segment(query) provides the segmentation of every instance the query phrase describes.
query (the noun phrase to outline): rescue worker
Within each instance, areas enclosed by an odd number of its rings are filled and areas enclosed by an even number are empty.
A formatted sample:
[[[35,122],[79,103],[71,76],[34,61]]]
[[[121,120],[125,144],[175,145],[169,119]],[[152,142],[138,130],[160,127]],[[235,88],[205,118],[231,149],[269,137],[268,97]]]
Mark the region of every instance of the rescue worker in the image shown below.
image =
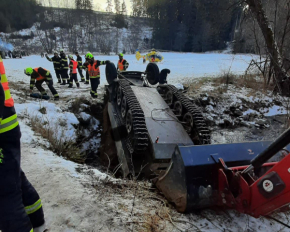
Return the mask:
[[[64,85],[69,84],[68,67],[68,61],[63,49],[61,49],[60,52],[60,61],[61,71],[61,75],[63,83],[59,84],[61,85]]]
[[[122,71],[126,71],[129,65],[129,63],[122,57],[125,56],[121,53],[119,53],[119,60],[117,66],[117,72],[118,70],[122,72]]]
[[[0,56],[0,76],[1,80],[0,89],[0,187],[0,231],[5,232],[45,232],[45,223],[43,210],[41,201],[38,194],[26,177],[20,166],[21,160],[21,152],[20,141],[21,133],[14,106],[14,102],[10,94],[7,77],[6,76],[2,59]]]
[[[81,81],[79,82],[85,82],[85,80],[84,76],[82,72],[82,66],[83,62],[82,64],[82,58],[76,50],[75,55],[77,56],[78,68],[78,72],[81,77]]]
[[[58,79],[58,83],[61,83],[61,72],[60,67],[61,69],[60,62],[60,58],[57,51],[54,51],[54,56],[50,58],[49,58],[47,54],[45,55],[48,61],[53,62],[54,67],[57,79]]]
[[[143,64],[146,63],[146,59],[144,55],[143,58]]]
[[[42,96],[47,94],[45,90],[42,86],[42,83],[45,82],[47,82],[46,83],[53,95],[55,100],[57,100],[59,99],[59,95],[53,86],[53,79],[49,71],[41,67],[32,69],[33,68],[29,67],[23,70],[26,75],[31,77],[30,84],[30,90],[32,91],[35,84],[36,87],[40,92]]]
[[[103,61],[95,60],[93,55],[91,53],[87,53],[86,56],[87,63],[86,61],[86,63],[91,84],[91,89],[90,93],[93,98],[97,98],[98,96],[97,90],[98,86],[100,83],[100,71],[99,67],[100,65],[104,65],[110,62],[111,61]]]
[[[86,61],[82,66],[82,67],[86,72],[86,79],[84,84],[89,84],[89,77],[88,68],[88,64],[89,64],[87,59],[85,55],[85,59]]]
[[[77,74],[78,62],[74,60],[72,55],[68,55],[69,61],[70,59],[70,65],[69,63],[70,69],[70,79],[69,88],[72,88],[73,86],[73,82],[74,80],[78,89],[80,87],[80,85],[77,78]]]

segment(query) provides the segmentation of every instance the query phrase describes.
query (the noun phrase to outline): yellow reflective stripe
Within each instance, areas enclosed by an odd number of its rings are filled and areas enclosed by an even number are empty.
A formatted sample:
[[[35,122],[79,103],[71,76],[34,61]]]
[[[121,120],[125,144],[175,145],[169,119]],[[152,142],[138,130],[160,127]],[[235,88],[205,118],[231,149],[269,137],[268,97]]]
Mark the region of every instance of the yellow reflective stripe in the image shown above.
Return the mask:
[[[5,100],[7,100],[11,98],[11,95],[9,89],[4,91],[5,93]]]
[[[6,74],[1,74],[1,83],[9,82],[8,81]]]
[[[100,78],[100,75],[96,76],[90,76],[90,78]]]
[[[15,119],[17,119],[17,114],[15,114],[11,116],[2,120],[1,125],[5,124]]]
[[[19,124],[17,120],[17,114],[15,114],[11,116],[2,120],[0,126],[0,133],[3,133],[11,130],[18,126]]]
[[[50,73],[50,71],[47,71],[46,75],[47,77]]]
[[[40,209],[42,206],[41,199],[40,199],[32,205],[30,206],[25,207],[26,212],[28,215],[33,213]]]
[[[33,232],[33,230],[32,228],[30,232]]]

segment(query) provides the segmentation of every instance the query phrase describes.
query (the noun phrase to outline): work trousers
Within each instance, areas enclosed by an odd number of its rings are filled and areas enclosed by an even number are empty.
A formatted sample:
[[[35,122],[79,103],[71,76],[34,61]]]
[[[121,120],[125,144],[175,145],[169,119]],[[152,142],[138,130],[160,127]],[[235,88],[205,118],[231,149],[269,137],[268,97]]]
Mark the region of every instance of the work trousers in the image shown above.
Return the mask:
[[[75,81],[77,87],[79,87],[80,86],[77,78],[77,73],[73,73],[71,74],[70,75],[70,80],[69,87],[72,87],[73,85],[73,81]]]
[[[91,89],[90,93],[93,98],[97,98],[98,95],[97,90],[98,87],[100,83],[100,78],[90,78],[91,85]]]
[[[82,72],[82,68],[78,68],[78,72],[81,77],[82,82],[84,79],[85,81],[84,76]]]
[[[69,83],[69,79],[68,70],[66,69],[62,69],[61,71],[61,75],[63,83],[65,83],[67,80]]]
[[[90,76],[89,78],[89,73],[90,72],[86,71],[86,79],[85,83],[89,84]]]
[[[36,88],[40,91],[41,95],[47,95],[46,91],[45,90],[42,86],[43,82],[47,82],[46,83],[54,97],[58,97],[59,96],[58,93],[53,86],[53,81],[51,77],[51,80],[44,79],[40,80],[37,80],[35,84]]]
[[[58,80],[58,83],[61,83],[61,71],[56,69],[55,68],[55,73]]]
[[[38,194],[26,177],[20,166],[21,155],[20,140],[21,135],[19,125],[17,127],[7,132],[0,134],[0,149],[3,162],[0,165],[0,230],[3,232],[31,232],[33,227],[34,228],[38,227],[44,224],[44,216],[41,201]]]

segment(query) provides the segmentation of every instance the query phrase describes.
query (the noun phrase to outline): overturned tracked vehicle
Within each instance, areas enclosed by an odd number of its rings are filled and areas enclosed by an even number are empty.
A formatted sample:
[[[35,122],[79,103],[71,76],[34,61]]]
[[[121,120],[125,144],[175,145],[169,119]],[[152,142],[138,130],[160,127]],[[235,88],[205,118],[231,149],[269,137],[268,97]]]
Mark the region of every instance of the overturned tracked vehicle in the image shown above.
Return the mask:
[[[106,101],[108,109],[107,111],[112,128],[114,139],[121,168],[124,176],[141,172],[147,175],[156,174],[167,168],[170,162],[172,155],[177,144],[181,145],[210,144],[210,134],[202,115],[197,106],[182,94],[176,87],[166,84],[166,79],[171,70],[166,69],[159,71],[158,65],[151,63],[148,64],[145,72],[128,71],[117,73],[116,69],[113,63],[106,65],[106,75],[109,86],[106,87],[107,93]],[[158,84],[160,84],[156,87],[151,87]]]
[[[109,84],[106,88],[103,135],[101,152],[106,154],[110,162],[117,153],[119,165],[124,177],[131,174],[142,173],[153,179],[157,187],[161,190],[168,200],[174,204],[179,212],[189,212],[195,209],[209,207],[216,205],[232,208],[255,217],[266,215],[290,202],[290,185],[287,180],[290,175],[290,159],[289,152],[285,147],[289,144],[290,130],[286,132],[274,142],[257,142],[211,145],[209,130],[198,107],[179,90],[165,81],[170,70],[164,69],[159,72],[158,66],[150,62],[144,72],[130,71],[118,73],[113,63],[109,63],[106,67],[106,77]],[[284,158],[278,162],[265,163],[282,150]]]

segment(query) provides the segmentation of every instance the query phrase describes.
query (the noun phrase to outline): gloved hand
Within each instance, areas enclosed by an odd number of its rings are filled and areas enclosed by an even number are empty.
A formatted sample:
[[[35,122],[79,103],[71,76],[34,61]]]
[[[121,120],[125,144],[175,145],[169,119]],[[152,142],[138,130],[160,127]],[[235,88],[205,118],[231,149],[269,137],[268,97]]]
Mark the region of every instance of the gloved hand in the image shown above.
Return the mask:
[[[110,63],[110,60],[106,60],[105,63],[108,64]]]

